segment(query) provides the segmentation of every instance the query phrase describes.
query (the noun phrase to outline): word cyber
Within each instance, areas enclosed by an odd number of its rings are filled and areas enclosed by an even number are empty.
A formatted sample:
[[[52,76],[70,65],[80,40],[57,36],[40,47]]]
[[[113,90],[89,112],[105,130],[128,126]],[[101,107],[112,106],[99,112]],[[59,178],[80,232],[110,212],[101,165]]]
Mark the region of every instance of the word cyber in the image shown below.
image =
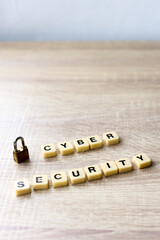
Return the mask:
[[[58,143],[58,149],[60,153],[62,156],[74,153],[74,147],[78,153],[90,150],[101,148],[103,147],[103,142],[101,138],[97,135],[94,136],[92,136],[85,138],[75,139],[73,142],[73,144],[69,141]],[[52,143],[50,144],[42,145],[41,148],[42,153],[44,158],[54,157],[57,156],[57,152],[54,144]],[[111,132],[105,133],[103,135],[103,139],[105,143],[107,146],[119,143],[119,137],[115,131]]]

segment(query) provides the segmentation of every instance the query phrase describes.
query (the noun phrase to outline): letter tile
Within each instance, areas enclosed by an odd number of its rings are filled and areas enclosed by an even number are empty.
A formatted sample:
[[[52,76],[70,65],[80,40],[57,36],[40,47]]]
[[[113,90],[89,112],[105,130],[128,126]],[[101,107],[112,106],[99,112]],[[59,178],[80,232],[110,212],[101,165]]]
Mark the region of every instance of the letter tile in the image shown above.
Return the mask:
[[[16,193],[17,197],[18,196],[26,194],[31,193],[31,189],[29,183],[27,179],[24,179],[20,180],[14,181],[14,186]]]
[[[97,149],[103,147],[103,143],[101,138],[97,135],[94,136],[88,137],[87,136],[87,140],[89,144],[91,150],[92,149]]]
[[[79,169],[70,170],[69,173],[70,180],[72,184],[72,185],[86,182],[86,177],[84,172],[82,168],[77,168]]]
[[[85,171],[88,181],[90,181],[102,178],[102,174],[101,170],[98,165],[90,165],[92,166],[88,166],[84,168],[85,170]]]
[[[123,173],[127,172],[132,171],[132,164],[128,158],[123,158],[125,159],[120,159],[115,161],[116,164],[119,170],[119,173]]]
[[[34,175],[33,178],[33,188],[34,190],[47,189],[49,188],[49,184],[48,177],[47,175],[43,175],[39,174],[41,175]]]
[[[144,153],[140,153],[142,154],[139,154],[133,157],[133,161],[136,166],[140,169],[147,167],[151,165],[151,159]]]
[[[107,146],[119,143],[119,138],[115,131],[111,131],[113,132],[104,133],[103,136],[103,140],[105,141],[106,145],[109,145]]]
[[[52,183],[54,188],[66,186],[68,185],[68,181],[67,176],[65,172],[55,172],[57,173],[52,173],[51,175]]]
[[[70,141],[66,141],[66,142],[59,143],[58,146],[59,151],[61,154],[61,155],[65,156],[63,155],[67,155],[73,153],[74,153],[74,150],[73,146]]]
[[[42,153],[44,158],[55,157],[57,154],[54,144],[45,144],[47,145],[42,145],[41,148]]]
[[[118,168],[115,162],[113,161],[108,161],[103,163],[102,162],[101,167],[102,171],[105,177],[108,177],[109,176],[118,174]]]
[[[89,149],[89,144],[86,138],[79,138],[81,139],[77,139],[73,141],[74,145],[75,148],[77,152],[82,152],[90,150]]]

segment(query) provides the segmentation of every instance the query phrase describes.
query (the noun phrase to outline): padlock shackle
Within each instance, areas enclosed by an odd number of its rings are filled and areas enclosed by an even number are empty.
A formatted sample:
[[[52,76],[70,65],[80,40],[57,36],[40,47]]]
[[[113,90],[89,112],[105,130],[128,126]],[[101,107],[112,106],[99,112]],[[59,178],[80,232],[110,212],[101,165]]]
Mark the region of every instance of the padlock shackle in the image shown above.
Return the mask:
[[[18,140],[21,140],[23,148],[25,147],[25,145],[24,138],[20,136],[20,137],[17,138],[14,142],[14,149],[16,153],[17,149],[17,144]]]

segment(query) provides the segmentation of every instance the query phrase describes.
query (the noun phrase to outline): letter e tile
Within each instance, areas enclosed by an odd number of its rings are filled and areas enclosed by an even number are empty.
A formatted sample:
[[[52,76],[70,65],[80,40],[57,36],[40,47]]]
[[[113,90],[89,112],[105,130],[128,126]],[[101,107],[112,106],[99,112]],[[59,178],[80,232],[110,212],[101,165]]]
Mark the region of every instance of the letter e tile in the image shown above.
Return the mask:
[[[39,174],[41,175],[34,175],[33,178],[33,189],[36,190],[47,189],[49,188],[49,184],[48,177],[47,175],[43,175]]]
[[[103,143],[101,138],[97,135],[94,136],[88,137],[87,136],[87,140],[89,144],[91,150],[92,149],[97,149],[103,147]]]

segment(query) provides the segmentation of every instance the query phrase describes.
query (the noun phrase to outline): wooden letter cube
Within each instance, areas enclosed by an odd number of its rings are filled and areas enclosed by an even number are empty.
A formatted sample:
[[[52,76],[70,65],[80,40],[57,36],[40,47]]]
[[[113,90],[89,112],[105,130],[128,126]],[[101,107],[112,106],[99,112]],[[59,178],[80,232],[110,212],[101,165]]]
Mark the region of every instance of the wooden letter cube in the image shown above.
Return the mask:
[[[147,167],[151,165],[151,159],[144,153],[140,154],[139,154],[133,157],[133,161],[134,163],[139,169]]]
[[[47,145],[42,145],[41,148],[42,153],[44,158],[55,157],[57,154],[54,144],[45,144]]]
[[[102,178],[102,174],[101,170],[98,165],[93,165],[85,167],[85,171],[88,181],[90,181]]]
[[[34,175],[33,178],[33,188],[34,190],[47,189],[49,188],[49,184],[48,177],[47,175],[43,175],[39,174],[41,175]]]
[[[53,173],[51,174],[52,182],[54,188],[66,186],[68,185],[68,181],[67,176],[65,172],[56,172],[58,173]]]
[[[73,141],[74,145],[75,148],[77,152],[82,152],[90,150],[89,149],[89,144],[86,138],[79,138],[81,139],[77,139]]]
[[[74,153],[74,149],[72,144],[70,143],[72,142],[67,141],[65,142],[59,143],[58,146],[59,151],[61,154],[62,155],[67,155],[73,153]]]
[[[103,143],[101,138],[97,135],[94,136],[88,137],[87,136],[87,140],[89,144],[91,150],[92,149],[97,149],[103,147]]]
[[[107,146],[119,143],[119,138],[115,131],[111,131],[113,132],[104,133],[103,135],[103,139],[105,142]]]
[[[86,177],[84,173],[83,169],[79,168],[77,169],[71,170],[69,171],[69,175],[72,185],[86,182]]]
[[[105,177],[107,177],[113,175],[118,174],[118,168],[115,162],[113,161],[108,161],[103,163],[102,162],[101,167],[102,171]]]
[[[115,162],[119,170],[119,173],[123,173],[127,172],[132,171],[132,164],[128,158],[123,158],[125,159],[116,160]]]
[[[19,180],[14,182],[14,186],[16,193],[17,197],[18,196],[26,194],[31,193],[31,189],[29,183],[27,179],[21,179],[23,180]]]

